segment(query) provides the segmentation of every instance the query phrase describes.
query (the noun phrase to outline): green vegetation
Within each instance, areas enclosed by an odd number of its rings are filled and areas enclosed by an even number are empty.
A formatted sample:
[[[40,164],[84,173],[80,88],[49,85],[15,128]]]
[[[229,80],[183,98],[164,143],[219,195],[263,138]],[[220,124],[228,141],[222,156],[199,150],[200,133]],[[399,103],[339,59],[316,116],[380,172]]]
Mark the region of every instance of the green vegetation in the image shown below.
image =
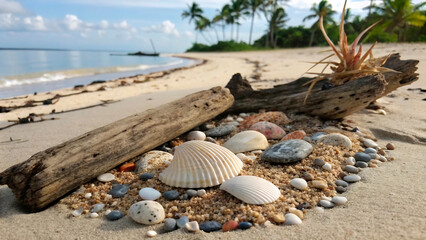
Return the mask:
[[[197,37],[193,46],[187,51],[235,51],[277,48],[288,48],[314,46],[323,46],[327,45],[319,29],[318,20],[322,16],[324,21],[324,25],[329,36],[334,42],[338,42],[339,28],[333,18],[337,14],[332,9],[331,1],[323,0],[311,7],[311,14],[305,17],[304,20],[316,19],[315,23],[309,28],[301,26],[286,27],[287,17],[285,9],[287,0],[233,0],[224,5],[211,20],[203,15],[203,11],[195,1],[182,14],[182,18],[189,18],[189,23],[195,23],[195,29],[209,45],[197,43]],[[345,13],[345,28],[349,42],[353,41],[362,30],[376,22],[381,22],[371,30],[363,40],[363,42],[426,42],[426,10],[424,10],[426,3],[414,4],[409,0],[379,0],[377,1],[370,1],[370,5],[364,9],[369,11],[367,17],[354,16],[348,7]],[[264,35],[252,43],[253,24],[256,16],[261,16],[265,19],[267,26]],[[250,19],[250,31],[248,43],[239,40],[239,28],[243,18]],[[216,44],[212,38],[205,37],[205,32],[210,33],[212,29],[216,36]],[[223,32],[220,37],[215,27],[220,27]],[[226,26],[230,32],[225,32]]]

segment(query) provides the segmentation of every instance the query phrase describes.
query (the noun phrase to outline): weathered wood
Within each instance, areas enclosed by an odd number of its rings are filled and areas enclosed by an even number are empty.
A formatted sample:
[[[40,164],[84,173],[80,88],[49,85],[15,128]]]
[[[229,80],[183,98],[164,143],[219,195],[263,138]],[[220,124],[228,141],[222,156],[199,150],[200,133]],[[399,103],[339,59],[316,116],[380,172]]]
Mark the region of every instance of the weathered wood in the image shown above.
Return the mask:
[[[128,117],[92,131],[36,154],[24,162],[11,167],[0,174],[0,184],[8,184],[19,201],[33,211],[41,210],[62,196],[90,180],[122,163],[131,159],[164,143],[215,117],[230,107],[233,102],[233,98],[228,89],[216,87],[211,89],[195,93],[170,103]]]
[[[400,60],[399,54],[392,54],[384,66],[394,70],[399,71],[399,73],[389,73],[377,74],[355,80],[341,85],[327,88],[327,80],[320,81],[314,86],[305,104],[304,101],[309,85],[302,86],[313,78],[302,78],[286,84],[275,86],[269,89],[253,90],[248,81],[242,78],[240,74],[235,74],[227,85],[236,100],[233,105],[226,113],[239,112],[256,112],[261,109],[272,111],[282,111],[288,113],[301,113],[318,116],[327,119],[338,119],[365,108],[370,103],[375,100],[404,85],[410,84],[418,79],[418,74],[416,73],[418,60]]]

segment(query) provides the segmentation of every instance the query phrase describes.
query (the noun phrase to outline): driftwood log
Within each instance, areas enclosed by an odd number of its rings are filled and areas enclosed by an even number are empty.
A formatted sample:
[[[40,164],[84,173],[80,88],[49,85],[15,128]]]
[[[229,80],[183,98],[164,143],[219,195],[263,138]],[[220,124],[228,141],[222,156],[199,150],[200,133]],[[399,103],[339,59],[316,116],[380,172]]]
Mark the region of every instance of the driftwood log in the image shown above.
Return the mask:
[[[211,89],[195,93],[175,101],[141,113],[133,115],[87,133],[34,155],[24,162],[11,167],[0,174],[0,184],[7,184],[12,190],[18,200],[32,211],[39,211],[69,192],[105,172],[184,133],[222,113],[232,105],[233,98],[228,89],[217,87]]]
[[[247,80],[243,79],[240,74],[235,74],[227,85],[236,100],[233,105],[226,113],[239,112],[256,112],[261,109],[272,111],[282,111],[286,113],[302,113],[310,115],[318,116],[325,119],[338,119],[360,110],[367,106],[373,101],[389,93],[402,86],[410,84],[418,79],[418,74],[414,73],[417,69],[418,60],[400,60],[400,54],[393,54],[389,58],[384,66],[397,71],[400,73],[389,73],[377,74],[355,80],[338,86],[330,87],[327,86],[327,80],[319,81],[313,88],[305,104],[304,101],[309,85],[304,85],[313,78],[302,78],[286,84],[274,86],[273,88],[254,91]]]

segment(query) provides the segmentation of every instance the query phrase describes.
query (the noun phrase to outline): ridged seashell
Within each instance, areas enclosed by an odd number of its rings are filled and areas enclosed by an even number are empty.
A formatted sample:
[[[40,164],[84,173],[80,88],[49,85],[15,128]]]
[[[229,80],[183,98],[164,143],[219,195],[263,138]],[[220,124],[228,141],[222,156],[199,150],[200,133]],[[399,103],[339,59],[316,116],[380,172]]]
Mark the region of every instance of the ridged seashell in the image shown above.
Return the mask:
[[[271,203],[278,199],[281,194],[279,189],[273,184],[265,179],[254,176],[239,176],[230,179],[224,182],[220,187],[220,189],[225,191],[237,198],[248,204],[266,204]]]
[[[219,145],[204,141],[194,140],[182,144],[175,148],[175,154],[172,162],[159,176],[160,181],[170,186],[186,188],[201,188],[219,185],[225,181],[238,175],[243,166],[242,161],[233,153],[227,149]]]
[[[244,131],[237,134],[232,137],[227,141],[222,146],[230,150],[235,153],[237,153],[256,150],[262,150],[266,149],[269,145],[267,138],[261,133],[253,130],[247,130],[249,131]]]

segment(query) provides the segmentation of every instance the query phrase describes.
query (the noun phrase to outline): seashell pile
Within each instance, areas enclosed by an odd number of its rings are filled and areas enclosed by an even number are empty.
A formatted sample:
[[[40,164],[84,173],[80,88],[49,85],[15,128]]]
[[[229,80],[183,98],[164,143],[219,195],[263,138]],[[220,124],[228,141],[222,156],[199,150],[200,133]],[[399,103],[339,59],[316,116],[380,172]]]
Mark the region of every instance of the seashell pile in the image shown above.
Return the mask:
[[[225,181],[238,175],[242,169],[243,165],[242,161],[233,153],[227,149],[219,145],[205,141],[193,140],[182,144],[175,148],[175,154],[172,162],[159,176],[159,180],[170,186],[186,188],[201,188],[219,185]]]
[[[254,176],[239,176],[230,179],[224,182],[220,187],[220,189],[225,191],[237,198],[248,204],[266,204],[271,203],[278,199],[281,195],[280,189],[273,184],[265,179]]]

